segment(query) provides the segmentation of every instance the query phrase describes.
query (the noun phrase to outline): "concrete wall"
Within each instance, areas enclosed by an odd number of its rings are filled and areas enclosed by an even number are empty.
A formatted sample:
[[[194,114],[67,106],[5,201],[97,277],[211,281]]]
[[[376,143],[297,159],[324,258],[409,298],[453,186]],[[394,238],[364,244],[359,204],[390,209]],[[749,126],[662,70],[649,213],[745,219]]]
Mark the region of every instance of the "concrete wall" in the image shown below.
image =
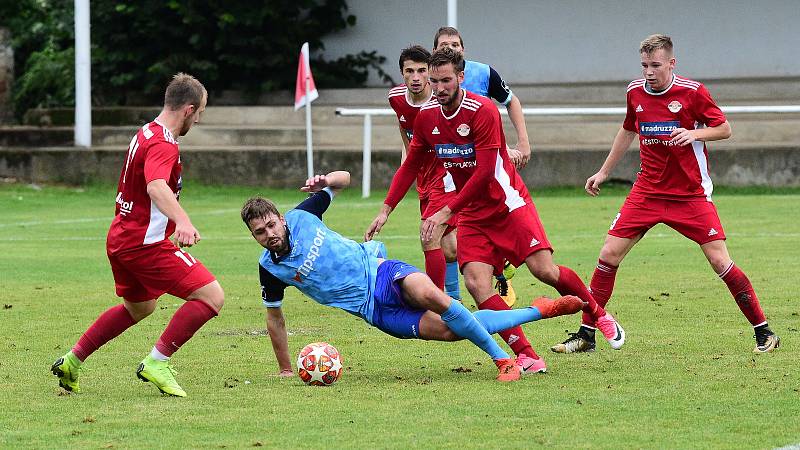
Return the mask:
[[[208,184],[229,184],[271,187],[297,187],[305,180],[305,152],[300,150],[251,150],[247,151],[215,150],[194,151],[188,149],[181,152],[185,179]],[[0,148],[0,178],[12,178],[23,182],[80,184],[91,181],[117,182],[124,157],[124,150],[86,150],[70,148],[52,149]],[[800,186],[800,147],[796,145],[767,148],[750,146],[710,150],[710,169],[713,181],[719,185],[744,186]],[[547,186],[583,186],[586,179],[601,165],[607,154],[607,150],[598,148],[581,150],[544,150],[536,152],[534,161],[520,173],[529,188]],[[318,173],[345,168],[353,175],[354,190],[360,183],[362,174],[361,155],[360,151],[330,151],[315,153],[315,168]],[[388,188],[397,165],[397,152],[377,152],[372,155],[372,188]],[[639,165],[638,152],[634,150],[626,153],[623,160],[611,175],[611,179],[632,182],[635,178]]]
[[[10,33],[7,28],[0,27],[0,123],[3,123],[11,118],[13,113],[11,110],[11,91],[13,76],[14,61],[13,58],[13,50],[11,47],[11,38]]]
[[[797,29],[800,18],[800,3],[795,0],[735,0],[698,2],[694,0],[653,1],[579,0],[458,0],[458,26],[464,37],[467,57],[493,65],[508,82],[519,84],[631,80],[639,75],[638,43],[651,33],[665,33],[671,35],[676,46],[677,72],[696,79],[800,77],[800,58],[795,57],[800,36]],[[326,49],[324,55],[331,58],[364,50],[375,50],[387,57],[386,70],[400,80],[396,60],[401,49],[409,43],[418,43],[431,48],[434,32],[447,21],[446,0],[409,0],[402,2],[387,0],[348,0],[350,12],[357,16],[357,26],[325,39]]]

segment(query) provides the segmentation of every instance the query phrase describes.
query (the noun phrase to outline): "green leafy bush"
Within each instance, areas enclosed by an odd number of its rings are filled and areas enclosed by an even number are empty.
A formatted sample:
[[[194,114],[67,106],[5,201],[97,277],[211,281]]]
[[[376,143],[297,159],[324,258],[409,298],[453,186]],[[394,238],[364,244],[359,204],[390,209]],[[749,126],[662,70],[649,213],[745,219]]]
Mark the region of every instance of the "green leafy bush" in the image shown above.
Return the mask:
[[[181,1],[147,0],[128,2],[109,0],[93,0],[91,6],[92,79],[93,103],[99,105],[130,105],[159,104],[162,100],[164,86],[170,76],[179,71],[191,73],[203,81],[212,96],[228,90],[240,91],[254,98],[265,92],[293,88],[300,45],[308,40],[311,50],[324,50],[323,37],[356,24],[355,16],[347,14],[346,0],[185,0]],[[16,81],[14,98],[17,115],[35,106],[66,106],[74,104],[73,93],[73,2],[53,0],[0,0],[0,17],[7,17],[15,53]],[[391,78],[379,68],[386,59],[373,51],[363,51],[330,61],[318,56],[312,60],[316,82],[319,88],[359,87],[363,85],[372,69],[389,84]]]

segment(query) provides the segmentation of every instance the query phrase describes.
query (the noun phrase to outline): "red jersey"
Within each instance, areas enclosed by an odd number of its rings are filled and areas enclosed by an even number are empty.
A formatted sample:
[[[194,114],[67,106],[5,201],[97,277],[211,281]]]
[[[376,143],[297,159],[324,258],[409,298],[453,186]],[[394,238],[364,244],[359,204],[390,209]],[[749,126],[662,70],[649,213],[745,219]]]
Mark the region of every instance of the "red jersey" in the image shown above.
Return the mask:
[[[719,126],[726,121],[725,115],[716,104],[703,84],[674,75],[672,82],[665,90],[655,93],[648,90],[644,79],[635,80],[627,86],[627,114],[622,128],[639,134],[641,167],[632,191],[648,196],[675,199],[684,199],[704,197],[710,201],[713,187],[709,173],[707,149],[704,142],[696,141],[689,145],[678,146],[670,143],[670,134],[675,128],[695,129]]]
[[[164,179],[178,198],[181,188],[181,165],[178,144],[169,129],[155,121],[143,126],[130,142],[126,160],[119,179],[115,216],[110,227],[107,238],[107,251],[111,253],[161,242],[166,239],[174,232],[175,224],[162,213],[151,199],[147,192],[147,183],[157,179]]]
[[[406,134],[409,142],[412,142],[415,120],[423,104],[417,105],[412,104],[409,98],[407,85],[402,84],[390,89],[388,96],[388,100],[390,105],[397,115],[399,125]],[[443,182],[442,179],[443,174],[435,166],[435,158],[430,158],[430,163],[422,166],[418,172],[416,178],[417,190],[420,198],[424,198],[428,196],[431,189],[435,189],[441,186]],[[436,102],[435,98],[431,96],[425,103],[432,101]]]
[[[411,169],[426,162],[425,157],[432,152],[440,167],[450,175],[458,194],[448,205],[453,212],[459,214],[459,222],[489,222],[527,204],[532,203],[529,193],[508,156],[499,112],[490,99],[462,90],[462,102],[454,113],[446,115],[439,103],[430,102],[422,106],[415,123],[414,136],[409,148],[407,159],[393,180],[386,203],[394,207],[402,196],[400,192],[406,183],[410,184],[403,169],[406,165]]]

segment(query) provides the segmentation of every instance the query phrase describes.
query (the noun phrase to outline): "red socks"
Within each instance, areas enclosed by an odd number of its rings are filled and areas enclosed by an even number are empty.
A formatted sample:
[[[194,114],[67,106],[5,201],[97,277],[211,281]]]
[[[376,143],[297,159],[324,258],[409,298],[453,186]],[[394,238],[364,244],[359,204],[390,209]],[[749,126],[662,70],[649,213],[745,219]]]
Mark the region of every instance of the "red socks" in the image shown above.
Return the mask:
[[[444,254],[441,248],[437,249],[424,251],[425,267],[426,274],[430,277],[433,282],[439,289],[444,290],[446,274],[446,262]]]
[[[559,265],[559,278],[554,287],[561,295],[575,295],[588,304],[583,309],[584,313],[589,314],[592,318],[596,319],[605,315],[604,309],[596,302],[594,298],[578,275],[571,269],[567,267]]]
[[[732,262],[727,269],[718,275],[727,285],[737,305],[750,323],[754,326],[760,325],[766,323],[766,319],[751,283],[745,274]]]
[[[600,259],[599,260],[590,282],[590,290],[594,299],[599,306],[604,308],[607,304],[612,294],[614,286],[618,266],[614,266]],[[582,318],[582,324],[594,326],[594,319],[584,311]]]
[[[86,330],[72,349],[72,352],[79,360],[83,361],[100,347],[117,336],[136,323],[122,303],[110,308],[100,315],[92,325]]]
[[[533,349],[520,326],[518,326],[499,332],[498,333],[509,346],[516,355],[523,353],[532,358],[537,359],[541,359]],[[479,310],[489,310],[502,311],[512,309],[502,299],[498,294],[495,294],[478,305]]]
[[[209,320],[217,316],[217,312],[203,301],[197,300],[191,300],[185,302],[175,313],[164,331],[155,346],[158,351],[164,355],[169,357],[181,347],[186,342]]]

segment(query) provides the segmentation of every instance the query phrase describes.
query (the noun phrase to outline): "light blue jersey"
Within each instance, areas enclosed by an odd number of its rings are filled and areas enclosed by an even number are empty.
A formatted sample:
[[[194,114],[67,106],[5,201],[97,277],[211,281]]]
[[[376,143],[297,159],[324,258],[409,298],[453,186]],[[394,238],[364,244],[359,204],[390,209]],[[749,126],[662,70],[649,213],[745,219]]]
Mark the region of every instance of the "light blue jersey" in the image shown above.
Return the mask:
[[[284,284],[296,287],[306,295],[321,304],[341,309],[361,317],[371,324],[374,310],[373,294],[375,289],[378,262],[378,257],[385,257],[385,248],[381,242],[372,241],[361,244],[346,238],[327,227],[318,216],[301,209],[294,209],[286,213],[285,217],[290,245],[290,251],[286,256],[276,258],[270,251],[265,250],[260,260],[261,266]],[[280,306],[280,300],[264,298],[265,305],[273,307]]]
[[[513,94],[505,82],[495,70],[491,66],[475,61],[465,60],[464,80],[461,84],[461,87],[472,93],[486,97],[492,98],[501,104],[507,106],[513,98]]]
[[[466,90],[485,97],[489,97],[490,66],[476,61],[465,60],[464,79],[460,86]]]

